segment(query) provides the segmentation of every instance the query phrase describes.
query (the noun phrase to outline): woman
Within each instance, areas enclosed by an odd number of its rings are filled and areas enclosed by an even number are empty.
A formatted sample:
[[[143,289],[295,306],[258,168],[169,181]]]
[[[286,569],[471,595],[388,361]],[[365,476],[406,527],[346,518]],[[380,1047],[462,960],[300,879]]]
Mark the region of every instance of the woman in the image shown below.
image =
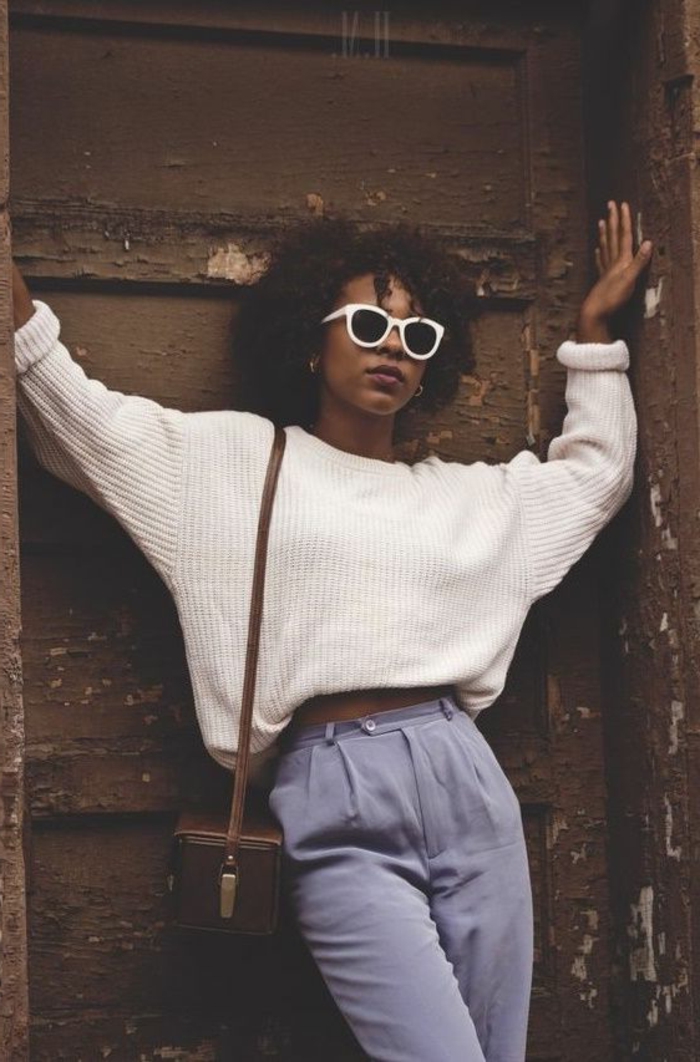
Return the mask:
[[[434,410],[452,398],[468,361],[464,294],[456,267],[434,243],[402,226],[381,234],[361,233],[344,221],[312,223],[284,241],[241,315],[236,342],[268,413],[227,411],[185,414],[90,381],[59,340],[59,321],[44,301],[33,301],[15,270],[15,339],[19,400],[36,454],[46,467],[113,513],[156,567],[178,605],[203,741],[217,762],[234,768],[256,525],[275,419],[288,435],[271,522],[252,744],[260,777],[279,752],[269,804],[284,828],[285,880],[301,932],[342,1012],[370,1058],[390,1062],[523,1062],[532,971],[532,900],[520,810],[514,791],[473,719],[499,695],[524,620],[532,603],[555,586],[630,495],[637,433],[625,342],[611,339],[607,321],[629,299],[652,250],[647,240],[634,256],[629,205],[610,203],[596,253],[599,278],[581,307],[576,341],[565,341],[556,354],[567,369],[567,418],[544,463],[528,450],[501,464],[447,462],[432,456],[411,465],[393,459],[395,422],[417,401]]]

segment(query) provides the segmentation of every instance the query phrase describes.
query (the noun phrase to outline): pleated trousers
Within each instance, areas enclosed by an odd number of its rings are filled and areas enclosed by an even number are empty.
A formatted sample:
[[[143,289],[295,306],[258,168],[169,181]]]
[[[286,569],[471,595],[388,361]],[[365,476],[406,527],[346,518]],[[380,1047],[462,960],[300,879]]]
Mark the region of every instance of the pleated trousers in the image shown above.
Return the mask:
[[[532,977],[533,947],[533,910],[529,869],[519,800],[491,748],[472,719],[449,696],[336,723],[309,725],[283,740],[269,806],[283,827],[283,886],[301,934],[339,1008],[369,1058],[378,1062],[524,1062]]]

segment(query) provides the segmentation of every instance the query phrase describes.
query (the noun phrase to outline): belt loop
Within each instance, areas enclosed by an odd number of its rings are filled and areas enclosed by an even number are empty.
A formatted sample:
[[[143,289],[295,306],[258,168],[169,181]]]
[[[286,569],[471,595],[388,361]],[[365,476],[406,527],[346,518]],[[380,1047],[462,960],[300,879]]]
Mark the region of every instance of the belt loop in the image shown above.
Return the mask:
[[[454,709],[447,698],[443,697],[439,698],[440,705],[444,714],[448,720],[451,720],[454,713]]]
[[[335,722],[331,721],[326,724],[325,731],[325,741],[328,743],[333,743],[334,740]]]

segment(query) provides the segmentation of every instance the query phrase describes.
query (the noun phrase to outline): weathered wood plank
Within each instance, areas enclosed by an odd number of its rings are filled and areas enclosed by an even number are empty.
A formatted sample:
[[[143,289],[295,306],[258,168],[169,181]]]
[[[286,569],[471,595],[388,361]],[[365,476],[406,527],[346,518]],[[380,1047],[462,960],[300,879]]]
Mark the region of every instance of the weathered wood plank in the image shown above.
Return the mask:
[[[58,563],[54,556],[30,558],[23,565],[22,601],[25,620],[24,651],[26,662],[27,743],[39,745],[60,738],[71,742],[88,737],[173,740],[178,734],[189,735],[192,722],[192,693],[176,609],[168,590],[134,546],[116,555],[65,555]]]
[[[186,295],[224,293],[234,285],[254,283],[268,260],[271,239],[278,228],[293,217],[293,212],[279,211],[274,217],[239,215],[226,208],[209,214],[195,210],[124,208],[119,205],[76,200],[70,197],[33,199],[16,196],[13,202],[13,228],[22,251],[17,257],[24,275],[44,287],[62,285],[83,289],[88,279],[92,291],[102,284],[128,291],[130,284],[139,284],[138,290],[158,293],[159,288]],[[441,238],[482,297],[507,302],[531,301],[535,296],[537,247],[535,236],[514,226],[503,232],[463,223],[437,225],[427,218],[422,227]],[[387,221],[359,218],[360,223],[381,228]]]
[[[264,10],[231,5],[227,0],[212,0],[194,7],[186,0],[170,0],[165,7],[160,0],[140,0],[137,7],[129,0],[112,0],[97,7],[89,0],[53,0],[49,9],[44,0],[10,0],[11,25],[38,25],[55,23],[68,28],[88,30],[110,24],[111,32],[171,34],[180,31],[189,37],[199,33],[208,39],[226,39],[229,33],[239,39],[256,41],[291,34],[333,43],[342,53],[343,15],[345,11],[349,33],[353,29],[362,42],[374,44],[375,32],[373,13],[357,11],[357,19],[344,5],[344,0],[311,0],[298,8],[278,0],[266,3]],[[525,7],[516,0],[503,0],[495,18],[493,3],[488,0],[470,0],[466,18],[463,5],[446,2],[441,7],[440,18],[432,21],[427,36],[423,12],[419,9],[391,10],[391,40],[402,46],[423,50],[456,48],[505,55],[539,44],[546,33],[550,36],[565,32],[586,6],[586,0],[568,0],[564,4],[541,0]]]
[[[115,35],[106,24],[101,32],[57,32],[56,25],[29,28],[19,24],[12,35],[16,85],[12,124],[18,129],[32,128],[33,140],[40,140],[53,165],[42,166],[36,153],[19,148],[13,160],[13,182],[39,199],[70,189],[72,196],[88,195],[99,202],[162,209],[218,211],[231,208],[254,215],[303,207],[310,195],[366,218],[380,205],[385,218],[442,223],[471,223],[503,229],[523,225],[526,216],[523,149],[517,52],[506,61],[469,52],[456,58],[437,49],[371,63],[349,62],[333,52],[289,40],[275,50],[275,63],[266,62],[268,48],[232,41],[220,46],[198,39],[162,38],[152,34]],[[376,105],[400,87],[400,111]],[[362,158],[361,180],[348,182],[347,175]],[[138,150],[134,150],[134,114],[138,114]],[[80,70],[80,78],[65,78],[66,68]],[[410,123],[410,152],[406,151],[406,132]],[[211,106],[212,86],[216,86],[216,107]],[[48,91],[53,107],[42,106]],[[331,140],[333,151],[318,150]],[[40,61],[41,79],[33,76]],[[53,120],[58,107],[63,121]]]
[[[0,1056],[10,1062],[22,1062],[27,1058],[28,1038],[27,958],[24,855],[23,848],[24,812],[23,713],[21,696],[20,615],[18,548],[15,411],[15,389],[13,355],[13,319],[11,273],[11,237],[8,207],[9,177],[9,143],[8,110],[9,77],[6,3],[0,2],[0,420],[0,794],[0,980],[2,987],[0,1006]]]

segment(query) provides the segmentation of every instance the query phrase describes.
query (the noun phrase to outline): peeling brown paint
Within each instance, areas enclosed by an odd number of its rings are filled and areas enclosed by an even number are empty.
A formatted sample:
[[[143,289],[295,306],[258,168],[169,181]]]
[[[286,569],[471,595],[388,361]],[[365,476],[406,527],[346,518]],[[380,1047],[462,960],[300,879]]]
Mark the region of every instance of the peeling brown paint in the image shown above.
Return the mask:
[[[647,288],[645,292],[645,317],[650,318],[656,316],[660,309],[664,281],[664,277],[661,276],[656,287]]]
[[[249,285],[255,282],[265,271],[269,262],[269,255],[248,254],[235,244],[229,243],[224,247],[210,249],[207,262],[207,276],[213,278],[226,279],[242,285]]]
[[[684,719],[684,706],[682,702],[673,700],[671,706],[671,722],[669,725],[669,744],[668,751],[669,755],[674,755],[678,752],[679,746],[679,723]]]
[[[641,978],[647,981],[657,981],[657,974],[653,942],[654,938],[653,929],[653,912],[654,894],[653,887],[646,885],[640,891],[638,903],[631,906],[630,921],[627,928],[630,939],[634,945],[630,952],[630,977],[634,980]]]

